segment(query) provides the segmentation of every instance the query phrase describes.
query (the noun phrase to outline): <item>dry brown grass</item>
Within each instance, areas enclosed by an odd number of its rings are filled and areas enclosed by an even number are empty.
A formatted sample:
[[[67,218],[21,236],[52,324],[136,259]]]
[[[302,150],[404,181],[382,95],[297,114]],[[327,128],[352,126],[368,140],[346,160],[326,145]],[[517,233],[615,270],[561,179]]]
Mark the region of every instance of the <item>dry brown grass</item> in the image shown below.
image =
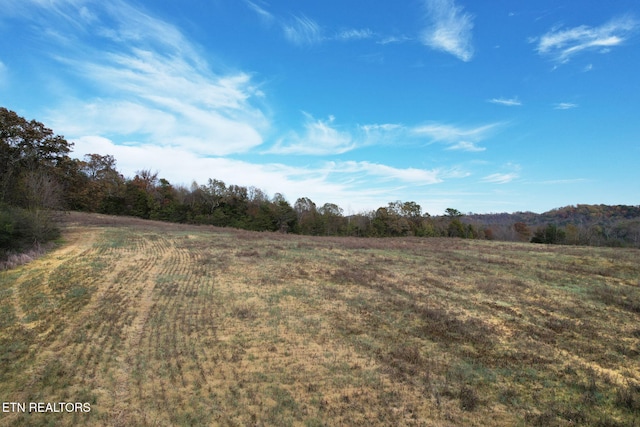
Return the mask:
[[[638,250],[564,247],[443,239],[371,239],[306,237],[170,224],[95,215],[71,214],[66,217],[65,245],[27,265],[0,274],[0,401],[87,401],[93,405],[90,414],[30,414],[0,413],[1,425],[415,425],[438,426],[589,425],[612,426],[640,425],[640,270]]]

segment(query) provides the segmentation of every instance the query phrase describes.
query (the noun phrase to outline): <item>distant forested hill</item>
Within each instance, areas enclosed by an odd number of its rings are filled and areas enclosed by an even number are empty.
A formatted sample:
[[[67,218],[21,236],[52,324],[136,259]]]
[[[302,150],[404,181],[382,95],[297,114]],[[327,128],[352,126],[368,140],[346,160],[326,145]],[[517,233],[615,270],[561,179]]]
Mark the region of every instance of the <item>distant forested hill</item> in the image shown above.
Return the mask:
[[[468,214],[462,220],[476,227],[492,229],[496,238],[507,240],[533,240],[538,232],[538,243],[554,243],[619,246],[631,246],[640,247],[640,206],[626,205],[597,205],[579,204],[554,209],[540,214],[529,212],[486,214]],[[545,241],[545,232],[553,233],[554,227],[556,235],[555,241]]]

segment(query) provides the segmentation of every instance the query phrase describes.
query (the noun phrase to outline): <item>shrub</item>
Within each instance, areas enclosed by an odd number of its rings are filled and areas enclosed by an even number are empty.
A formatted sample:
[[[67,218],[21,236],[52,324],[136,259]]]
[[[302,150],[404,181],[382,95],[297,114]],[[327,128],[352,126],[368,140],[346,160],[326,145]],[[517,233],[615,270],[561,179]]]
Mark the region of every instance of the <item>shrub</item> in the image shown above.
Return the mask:
[[[467,386],[463,386],[459,392],[460,406],[461,409],[467,411],[474,411],[480,403],[480,400],[477,393],[474,389]]]
[[[640,386],[636,386],[628,382],[626,386],[617,388],[616,393],[616,398],[615,402],[618,407],[633,411],[640,410]]]
[[[59,230],[52,221],[51,216],[48,211],[38,210],[29,210],[8,206],[0,206],[0,259],[6,259],[10,253],[24,251],[59,237]]]

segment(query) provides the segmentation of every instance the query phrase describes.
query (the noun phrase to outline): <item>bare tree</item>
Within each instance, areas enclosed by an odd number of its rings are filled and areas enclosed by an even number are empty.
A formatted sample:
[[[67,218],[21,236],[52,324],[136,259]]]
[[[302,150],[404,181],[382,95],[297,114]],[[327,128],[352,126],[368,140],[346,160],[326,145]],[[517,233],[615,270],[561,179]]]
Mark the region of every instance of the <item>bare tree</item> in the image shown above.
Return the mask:
[[[50,174],[43,170],[26,171],[22,180],[22,184],[26,207],[31,210],[42,209],[61,209],[62,194],[60,184],[54,180]]]

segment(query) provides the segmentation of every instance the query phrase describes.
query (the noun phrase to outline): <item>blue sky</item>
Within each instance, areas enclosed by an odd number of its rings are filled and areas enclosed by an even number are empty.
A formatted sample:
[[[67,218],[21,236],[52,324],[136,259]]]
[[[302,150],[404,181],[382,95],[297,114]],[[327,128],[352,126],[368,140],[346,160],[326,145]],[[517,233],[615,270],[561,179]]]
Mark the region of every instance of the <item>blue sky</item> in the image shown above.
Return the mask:
[[[309,197],[317,204],[336,203],[349,214],[376,208],[394,200],[415,201],[431,214],[441,214],[448,206],[467,212],[542,211],[577,203],[640,204],[640,4],[635,0],[602,1],[542,0],[534,2],[450,0],[373,1],[153,0],[0,0],[0,104],[27,118],[39,120],[75,144],[74,156],[94,153],[115,155],[119,170],[131,178],[137,170],[151,169],[174,184],[206,183],[208,177],[283,194],[293,204],[298,197]]]

